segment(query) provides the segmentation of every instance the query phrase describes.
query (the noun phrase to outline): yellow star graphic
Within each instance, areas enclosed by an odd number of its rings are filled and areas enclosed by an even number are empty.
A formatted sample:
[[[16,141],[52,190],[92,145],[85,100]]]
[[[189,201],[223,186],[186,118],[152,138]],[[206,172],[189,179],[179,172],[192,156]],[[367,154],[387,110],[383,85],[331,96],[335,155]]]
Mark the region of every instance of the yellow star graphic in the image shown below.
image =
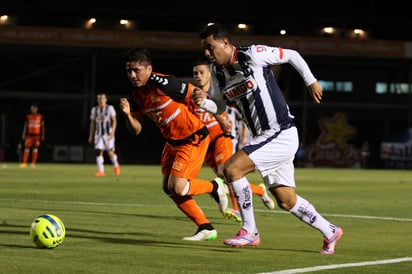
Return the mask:
[[[339,112],[331,119],[326,118],[319,121],[322,128],[322,132],[319,141],[320,144],[325,145],[331,143],[335,143],[340,149],[344,149],[347,139],[348,139],[356,134],[356,129],[348,124],[346,114]]]

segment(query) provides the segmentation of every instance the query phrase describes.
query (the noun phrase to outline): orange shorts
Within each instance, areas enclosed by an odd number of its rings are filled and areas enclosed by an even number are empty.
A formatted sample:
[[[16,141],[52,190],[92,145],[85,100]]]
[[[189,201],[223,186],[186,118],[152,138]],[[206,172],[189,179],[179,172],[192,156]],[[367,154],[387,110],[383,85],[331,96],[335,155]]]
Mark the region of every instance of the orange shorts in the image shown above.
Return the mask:
[[[182,145],[177,146],[173,146],[166,142],[162,154],[161,163],[162,175],[172,175],[178,177],[185,178],[189,180],[196,178],[203,165],[206,154],[209,144],[209,136],[206,136],[201,142],[197,144],[190,143]]]
[[[233,153],[233,147],[232,140],[230,136],[225,136],[221,135],[215,139],[215,141],[209,144],[209,148],[206,155],[205,161],[207,165],[213,169],[216,174],[217,172],[217,167],[221,165],[229,158],[230,158]]]
[[[27,135],[25,138],[24,142],[24,146],[27,147],[33,147],[38,148],[40,145],[41,139],[40,135]]]

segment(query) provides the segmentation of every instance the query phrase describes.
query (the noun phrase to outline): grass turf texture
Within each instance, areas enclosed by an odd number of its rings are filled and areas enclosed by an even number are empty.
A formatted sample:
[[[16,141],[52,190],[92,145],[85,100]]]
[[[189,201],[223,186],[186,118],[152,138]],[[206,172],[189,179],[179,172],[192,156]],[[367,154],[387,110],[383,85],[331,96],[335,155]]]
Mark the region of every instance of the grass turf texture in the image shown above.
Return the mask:
[[[261,235],[261,245],[256,248],[231,248],[223,245],[223,240],[234,235],[241,227],[234,222],[223,218],[212,198],[208,195],[196,195],[195,199],[218,231],[218,240],[208,242],[190,242],[181,240],[182,237],[192,235],[196,229],[195,225],[179,211],[169,198],[162,192],[160,166],[123,165],[120,177],[113,176],[111,165],[106,165],[106,177],[94,177],[95,165],[83,164],[38,164],[36,168],[20,169],[17,163],[0,163],[0,273],[250,273],[273,272],[291,269],[378,261],[399,258],[412,257],[412,172],[396,170],[296,169],[297,192],[314,204],[318,211],[331,221],[342,227],[345,233],[338,245],[334,255],[321,255],[322,237],[320,233],[278,208],[267,211],[258,196],[254,196],[255,216]],[[39,249],[30,241],[29,232],[30,224],[35,217],[45,213],[54,214],[62,219],[67,229],[65,241],[56,249]],[[389,264],[363,265],[325,270],[320,273],[412,273],[412,261]],[[212,179],[215,175],[205,166],[199,174],[199,178]],[[256,184],[262,182],[256,172],[247,177]]]

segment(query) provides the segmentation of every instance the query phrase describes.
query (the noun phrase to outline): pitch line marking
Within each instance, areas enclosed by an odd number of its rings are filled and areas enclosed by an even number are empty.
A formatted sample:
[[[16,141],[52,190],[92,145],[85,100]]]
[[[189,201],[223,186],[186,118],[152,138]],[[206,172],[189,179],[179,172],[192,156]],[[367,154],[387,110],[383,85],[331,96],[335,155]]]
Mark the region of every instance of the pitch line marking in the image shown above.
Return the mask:
[[[390,264],[412,261],[412,257],[405,257],[403,258],[399,258],[386,260],[372,261],[360,262],[356,263],[338,264],[331,265],[317,266],[304,268],[292,269],[284,270],[280,271],[270,272],[258,273],[261,274],[284,274],[305,273],[310,272],[321,271],[331,269],[345,268],[363,266],[375,265]]]
[[[353,263],[319,266],[304,268],[283,270],[274,272],[263,272],[258,274],[286,274],[303,273],[319,271],[331,269],[345,268],[352,267],[374,265],[387,264],[391,264],[403,262],[412,261],[412,257],[405,257],[403,258],[391,259],[387,260],[373,261]],[[142,207],[146,205],[142,204],[116,203],[105,203],[74,201],[60,201],[38,200],[20,200],[20,201],[31,202],[56,203],[65,204],[86,205],[109,206],[107,205],[115,206],[138,207]],[[390,220],[403,221],[412,221],[412,219],[406,218],[381,217],[371,216],[350,215],[340,214],[322,214],[331,216],[364,219]],[[287,214],[289,213],[278,210],[255,210],[261,212],[268,212],[280,214]],[[19,201],[18,199],[0,199],[0,201],[13,202]]]
[[[70,204],[75,205],[98,206],[113,206],[136,207],[144,207],[146,204],[126,203],[117,203],[95,202],[71,201],[62,201],[44,200],[12,199],[7,198],[3,199],[0,199],[0,201],[11,202],[17,202],[21,201],[24,202],[47,203]],[[412,222],[412,218],[400,218],[392,217],[374,216],[370,216],[339,214],[334,214],[322,213],[323,216],[329,216],[346,218],[363,219],[385,220],[394,221]],[[255,209],[256,212],[262,212],[276,214],[291,214],[282,210],[267,210]],[[208,206],[202,208],[214,209],[214,207],[206,207]],[[151,208],[156,205],[150,205]]]

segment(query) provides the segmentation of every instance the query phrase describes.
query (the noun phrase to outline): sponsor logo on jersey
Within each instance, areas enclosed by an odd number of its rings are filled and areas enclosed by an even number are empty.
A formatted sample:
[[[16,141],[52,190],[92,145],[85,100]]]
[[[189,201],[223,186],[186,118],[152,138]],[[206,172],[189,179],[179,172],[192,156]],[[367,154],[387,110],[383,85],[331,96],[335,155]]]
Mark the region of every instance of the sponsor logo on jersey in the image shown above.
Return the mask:
[[[166,77],[162,77],[154,74],[152,74],[151,78],[155,81],[162,85],[166,86],[168,83],[168,79]]]
[[[244,97],[255,90],[257,85],[255,81],[252,77],[248,77],[248,78],[227,88],[222,91],[226,98],[230,100],[231,101]]]

